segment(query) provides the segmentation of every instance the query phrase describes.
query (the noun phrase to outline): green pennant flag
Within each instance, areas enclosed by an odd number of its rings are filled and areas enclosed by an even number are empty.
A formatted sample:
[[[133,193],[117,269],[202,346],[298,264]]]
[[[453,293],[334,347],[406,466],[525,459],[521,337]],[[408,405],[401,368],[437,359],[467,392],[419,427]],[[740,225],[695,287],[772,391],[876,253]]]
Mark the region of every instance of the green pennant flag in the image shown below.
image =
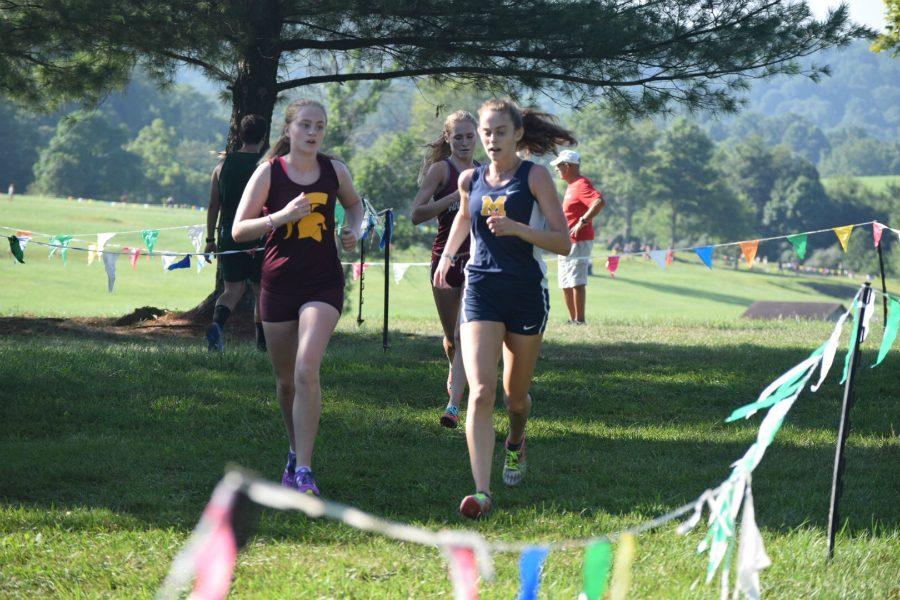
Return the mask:
[[[807,246],[808,235],[805,233],[792,235],[787,236],[788,241],[792,244],[798,256],[802,261],[805,257]]]
[[[886,322],[881,346],[879,352],[876,362],[870,367],[873,368],[877,366],[884,360],[897,337],[900,326],[900,301],[892,298],[890,300],[888,318]]]
[[[612,553],[610,544],[604,541],[591,544],[587,547],[584,560],[584,597],[588,600],[600,600],[605,592],[609,576],[612,560]]]
[[[9,239],[10,249],[13,255],[19,263],[24,263],[24,254],[19,242],[18,238],[15,236],[9,236],[8,241]]]
[[[733,411],[725,421],[732,422],[757,412],[758,410],[772,406],[783,400],[799,394],[820,362],[814,362],[803,369],[799,368],[810,359],[820,356],[824,353],[827,344],[822,344],[804,361],[784,374],[779,379],[785,378],[771,393],[761,397],[756,401],[738,408]],[[777,380],[771,385],[777,385]],[[790,373],[796,368],[796,372]]]
[[[850,337],[848,349],[845,359],[843,374],[839,384],[844,384],[848,378],[849,370],[852,358],[856,345],[857,330],[859,325],[860,315],[860,305],[858,301],[854,299],[853,310],[853,322],[850,331]]]
[[[150,255],[152,255],[159,234],[159,230],[142,230],[141,235],[144,241]]]
[[[50,238],[49,243],[53,246],[50,251],[48,258],[53,256],[58,250],[65,266],[67,263],[67,253],[69,244],[74,236],[68,235],[58,235]]]

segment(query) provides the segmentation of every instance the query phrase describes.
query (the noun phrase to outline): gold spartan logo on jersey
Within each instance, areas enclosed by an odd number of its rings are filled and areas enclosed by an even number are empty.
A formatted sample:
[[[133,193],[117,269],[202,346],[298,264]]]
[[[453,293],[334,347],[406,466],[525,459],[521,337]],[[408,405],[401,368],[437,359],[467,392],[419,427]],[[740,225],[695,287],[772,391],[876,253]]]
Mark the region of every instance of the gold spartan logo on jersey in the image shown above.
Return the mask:
[[[298,221],[286,223],[287,231],[283,239],[288,239],[293,235],[295,226],[297,231],[296,235],[297,239],[312,238],[318,242],[323,241],[323,232],[327,230],[325,215],[316,211],[316,207],[327,203],[328,197],[327,193],[317,192],[306,194],[306,198],[309,200],[311,213]]]
[[[506,216],[505,203],[507,199],[507,196],[503,195],[493,199],[489,196],[485,195],[482,199],[481,215],[489,217],[492,216]]]

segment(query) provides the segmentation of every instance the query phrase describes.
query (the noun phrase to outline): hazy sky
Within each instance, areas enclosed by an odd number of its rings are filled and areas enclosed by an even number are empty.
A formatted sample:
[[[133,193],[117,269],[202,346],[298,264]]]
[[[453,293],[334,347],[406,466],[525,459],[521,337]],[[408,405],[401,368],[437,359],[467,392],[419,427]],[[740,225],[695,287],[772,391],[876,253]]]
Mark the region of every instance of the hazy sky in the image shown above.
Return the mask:
[[[849,7],[852,20],[859,23],[878,30],[883,30],[885,26],[885,15],[886,11],[884,0],[845,0]],[[840,0],[807,0],[807,1],[813,12],[817,17],[821,17],[827,12],[828,8],[834,7],[840,4]]]

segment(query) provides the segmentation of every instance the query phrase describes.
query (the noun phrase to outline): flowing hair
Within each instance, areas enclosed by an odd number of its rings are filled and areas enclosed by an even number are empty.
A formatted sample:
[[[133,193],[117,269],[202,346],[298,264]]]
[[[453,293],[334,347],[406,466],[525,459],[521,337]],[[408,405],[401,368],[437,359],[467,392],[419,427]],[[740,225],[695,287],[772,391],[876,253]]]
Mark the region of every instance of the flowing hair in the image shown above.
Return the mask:
[[[306,98],[302,98],[291,102],[287,107],[285,113],[285,120],[281,135],[268,151],[261,162],[267,161],[275,157],[283,156],[288,154],[290,150],[290,139],[287,130],[296,117],[298,112],[304,107],[309,106],[319,107],[326,116],[326,125],[327,123],[327,112],[323,104],[315,100]]]
[[[477,128],[478,124],[477,119],[469,111],[459,110],[447,116],[445,120],[441,134],[433,141],[425,145],[426,150],[424,159],[417,178],[418,183],[420,186],[428,170],[432,165],[451,156],[451,147],[446,138],[452,133],[452,128],[456,123],[469,121]]]
[[[517,150],[525,150],[528,155],[535,155],[556,154],[560,145],[574,146],[578,143],[572,132],[560,126],[557,117],[548,113],[539,111],[529,108],[521,109],[512,99],[500,98],[494,98],[485,102],[478,110],[479,117],[483,112],[491,110],[505,112],[509,115],[516,129],[522,128],[525,132],[522,138],[517,144]]]

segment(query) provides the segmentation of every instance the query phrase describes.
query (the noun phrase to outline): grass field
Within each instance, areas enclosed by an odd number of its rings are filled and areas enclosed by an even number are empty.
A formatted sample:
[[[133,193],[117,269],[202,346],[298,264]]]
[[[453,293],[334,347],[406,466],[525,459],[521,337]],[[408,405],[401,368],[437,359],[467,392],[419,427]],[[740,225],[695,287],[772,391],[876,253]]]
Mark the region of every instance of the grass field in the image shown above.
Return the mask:
[[[640,522],[690,500],[728,476],[729,466],[755,439],[760,417],[728,425],[722,421],[736,406],[752,401],[766,384],[809,354],[831,332],[829,323],[741,321],[738,316],[753,299],[848,301],[854,282],[763,274],[678,263],[665,272],[642,260],[624,260],[614,281],[605,274],[591,279],[587,327],[565,326],[558,289],[551,285],[553,312],[534,381],[535,411],[529,426],[529,474],[521,489],[505,490],[494,472],[496,511],[489,520],[473,525],[460,523],[454,509],[471,487],[464,435],[437,427],[446,373],[425,270],[413,268],[392,291],[392,349],[380,349],[381,271],[367,271],[364,326],[357,328],[353,314],[344,315],[322,368],[324,407],[315,463],[324,495],[380,515],[433,528],[472,527],[490,539],[544,541],[595,535]],[[280,475],[285,444],[268,361],[246,341],[230,339],[225,355],[207,355],[195,333],[61,326],[55,321],[0,322],[0,597],[150,597],[195,523],[226,463],[235,462],[275,479]],[[757,516],[773,566],[762,573],[763,593],[774,598],[896,598],[900,592],[898,481],[897,391],[900,387],[900,354],[895,349],[878,369],[862,371],[853,414],[842,510],[845,520],[833,562],[826,561],[827,507],[842,389],[837,383],[843,353],[827,384],[816,394],[803,394],[753,477]],[[436,550],[396,542],[293,514],[264,511],[257,536],[239,558],[233,589],[234,597],[313,598],[453,597],[444,562]],[[210,282],[192,272],[162,273],[158,263],[123,273],[113,295],[106,294],[102,268],[71,256],[68,268],[26,252],[27,265],[0,264],[2,314],[69,315],[120,314],[145,303],[185,309],[206,295]],[[639,537],[632,591],[638,598],[714,598],[718,587],[703,585],[707,557],[694,554],[704,527],[683,538],[670,527]],[[542,598],[573,598],[581,588],[581,552],[551,553],[545,569]],[[499,556],[497,580],[480,585],[484,598],[511,598],[517,589],[516,556]],[[865,348],[862,364],[870,364],[881,338],[880,310]],[[183,224],[202,221],[203,214],[160,211]],[[43,228],[11,218],[15,225],[51,232],[57,222],[45,221]],[[98,232],[110,227],[90,221],[74,232]],[[501,441],[506,428],[499,408],[494,421]],[[148,225],[139,215],[121,229]]]
[[[743,264],[738,271],[718,260],[711,272],[701,265],[695,255],[685,254],[668,271],[661,271],[653,262],[642,258],[623,259],[615,279],[610,278],[598,259],[588,293],[589,318],[607,321],[650,322],[734,320],[755,300],[814,301],[846,301],[859,283],[845,278],[798,277],[792,274],[759,274],[763,267],[758,266],[750,273]],[[58,258],[47,260],[48,248],[34,245],[26,248],[26,265],[16,264],[12,259],[0,261],[0,282],[5,286],[0,300],[0,315],[81,316],[120,316],[140,306],[150,305],[173,310],[185,310],[198,304],[213,289],[213,269],[163,272],[160,259],[141,258],[135,271],[125,258],[119,259],[115,292],[107,294],[105,270],[99,260],[88,266],[86,253],[70,250],[67,266]],[[104,203],[76,203],[69,201],[20,197],[3,210],[0,225],[25,228],[35,232],[85,234],[205,223],[205,212],[134,205],[111,207]],[[430,321],[434,316],[428,268],[412,267],[399,284],[393,284],[392,318]],[[384,272],[379,265],[367,270],[364,319],[381,319]],[[157,250],[192,251],[185,230],[162,231],[157,244]],[[110,244],[144,247],[138,233],[114,237]],[[420,250],[395,257],[395,261],[429,261],[425,252]],[[552,302],[551,319],[560,322],[568,319],[561,302]],[[551,290],[560,298],[555,279],[555,261],[549,260]],[[359,295],[354,285],[351,302],[355,312]],[[889,289],[900,289],[898,282],[888,281]],[[860,229],[852,235],[869,235],[868,231]],[[96,237],[81,237],[94,242]],[[346,261],[359,256],[345,256]]]
[[[900,176],[895,175],[891,176],[860,176],[852,178],[875,192],[882,192],[886,190],[889,185],[900,186]],[[840,179],[838,178],[823,178],[822,182],[826,189]]]

